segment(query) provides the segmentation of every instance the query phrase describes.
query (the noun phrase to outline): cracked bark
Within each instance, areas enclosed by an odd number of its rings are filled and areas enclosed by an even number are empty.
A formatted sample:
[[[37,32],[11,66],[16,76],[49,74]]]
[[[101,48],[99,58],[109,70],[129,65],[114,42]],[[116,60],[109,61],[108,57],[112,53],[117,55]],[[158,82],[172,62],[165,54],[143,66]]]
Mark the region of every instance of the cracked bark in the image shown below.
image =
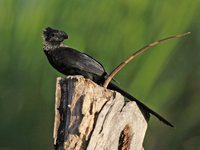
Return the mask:
[[[149,118],[149,114],[139,108],[135,102],[131,102],[125,103],[124,98],[121,94],[111,90],[106,89],[96,84],[90,80],[86,79],[81,76],[70,76],[66,78],[57,78],[56,91],[55,113],[54,132],[53,136],[54,140],[54,145],[56,150],[86,150],[100,150],[104,149],[113,150],[139,150],[143,149],[143,142],[146,130],[147,130],[147,121]]]

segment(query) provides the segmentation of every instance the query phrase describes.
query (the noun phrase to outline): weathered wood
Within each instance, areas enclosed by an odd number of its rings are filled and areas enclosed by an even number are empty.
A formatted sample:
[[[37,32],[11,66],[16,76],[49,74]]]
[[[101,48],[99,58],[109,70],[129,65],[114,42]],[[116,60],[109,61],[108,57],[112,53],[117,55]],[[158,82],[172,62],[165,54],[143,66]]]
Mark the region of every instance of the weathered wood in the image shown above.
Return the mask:
[[[58,150],[77,150],[81,149],[94,150],[100,150],[104,149],[109,150],[139,150],[144,149],[142,145],[145,134],[147,127],[147,122],[149,115],[144,111],[139,108],[135,102],[131,102],[125,103],[122,95],[114,91],[106,89],[96,84],[90,80],[86,79],[81,76],[70,76],[66,78],[57,78],[56,91],[55,117],[54,128],[54,136],[53,134],[55,149]]]

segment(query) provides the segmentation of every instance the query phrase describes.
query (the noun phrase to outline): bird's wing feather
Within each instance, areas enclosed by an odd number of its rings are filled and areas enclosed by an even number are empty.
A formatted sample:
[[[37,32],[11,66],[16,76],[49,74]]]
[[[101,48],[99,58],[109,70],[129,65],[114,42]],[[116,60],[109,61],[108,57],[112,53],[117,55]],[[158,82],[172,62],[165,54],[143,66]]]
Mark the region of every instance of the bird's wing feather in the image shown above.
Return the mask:
[[[76,62],[72,64],[71,65],[75,68],[79,68],[83,70],[84,71],[100,76],[105,73],[105,70],[103,66],[96,60],[90,56],[84,53],[82,53],[76,50],[69,47],[61,47],[63,48],[59,48],[62,53],[63,57],[64,56],[63,58],[66,58],[66,55],[69,60],[68,63],[71,62]],[[73,61],[70,61],[71,60]]]

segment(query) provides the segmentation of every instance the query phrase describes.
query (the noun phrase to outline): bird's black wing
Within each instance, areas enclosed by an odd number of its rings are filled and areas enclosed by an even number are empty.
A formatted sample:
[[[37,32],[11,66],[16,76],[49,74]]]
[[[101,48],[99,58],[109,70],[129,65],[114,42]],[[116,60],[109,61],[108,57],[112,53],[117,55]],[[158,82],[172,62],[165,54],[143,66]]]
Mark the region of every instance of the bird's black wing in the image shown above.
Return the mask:
[[[105,70],[103,66],[96,60],[90,56],[84,53],[78,51],[72,48],[68,47],[60,47],[54,51],[55,55],[59,55],[59,62],[60,60],[63,64],[63,66],[69,66],[69,68],[77,68],[81,71],[87,72],[100,77],[101,76],[104,74],[105,74]]]
[[[80,53],[83,55],[80,55],[82,61],[83,59],[83,62],[77,62],[80,67],[81,65],[81,67],[86,69],[85,71],[101,76],[104,72],[105,74],[105,70],[103,66],[103,65],[96,60],[90,56],[84,53]],[[85,62],[87,63],[84,63]]]

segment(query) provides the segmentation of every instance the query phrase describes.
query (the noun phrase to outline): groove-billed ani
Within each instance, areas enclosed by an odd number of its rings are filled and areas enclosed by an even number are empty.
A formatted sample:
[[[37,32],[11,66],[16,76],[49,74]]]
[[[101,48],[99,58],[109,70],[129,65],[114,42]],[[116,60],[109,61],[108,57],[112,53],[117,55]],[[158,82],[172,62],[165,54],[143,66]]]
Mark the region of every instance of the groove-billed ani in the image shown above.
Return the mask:
[[[48,27],[43,30],[43,49],[51,65],[57,70],[62,73],[66,75],[81,75],[92,80],[98,84],[102,85],[104,81],[108,75],[105,70],[101,63],[100,63],[96,60],[90,56],[84,53],[78,51],[74,49],[67,46],[63,45],[63,41],[68,38],[68,35],[63,31],[58,30]],[[160,115],[132,96],[112,83],[110,83],[107,88],[117,91],[127,98],[132,101],[134,101],[141,107],[149,113],[153,114],[155,116],[161,121],[170,126],[172,127],[174,126]]]

